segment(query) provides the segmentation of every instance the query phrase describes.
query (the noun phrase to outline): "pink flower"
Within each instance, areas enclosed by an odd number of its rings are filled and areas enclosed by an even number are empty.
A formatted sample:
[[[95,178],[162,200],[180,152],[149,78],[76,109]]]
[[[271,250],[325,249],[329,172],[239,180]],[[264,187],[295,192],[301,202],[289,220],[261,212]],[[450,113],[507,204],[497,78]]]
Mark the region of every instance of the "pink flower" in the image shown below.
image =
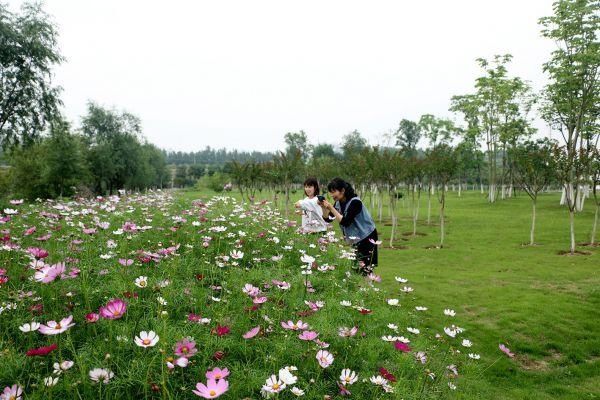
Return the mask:
[[[253,303],[256,304],[262,304],[266,302],[267,301],[267,297],[263,296],[261,297],[256,297],[253,299]]]
[[[184,339],[178,342],[177,342],[174,349],[174,353],[178,356],[186,357],[190,357],[196,354],[197,352],[196,345],[194,341],[191,341],[187,339]]]
[[[133,264],[134,260],[132,259],[124,259],[120,258],[118,261],[120,265],[125,266],[129,266]]]
[[[503,344],[499,344],[499,349],[509,357],[512,358],[516,355],[515,354],[511,352],[509,348],[508,348]]]
[[[123,224],[122,229],[125,232],[137,232],[138,228],[135,223],[128,221]]]
[[[28,236],[34,233],[35,231],[36,233],[36,228],[37,227],[33,226],[29,228],[24,232],[25,237],[26,236]]]
[[[334,358],[332,354],[325,350],[319,350],[317,353],[316,357],[319,363],[319,364],[322,368],[326,368],[330,366],[333,362]]]
[[[352,337],[356,335],[358,328],[359,327],[355,326],[351,328],[343,327],[339,328],[338,333],[339,336],[342,337]]]
[[[230,372],[227,368],[221,369],[217,367],[218,368],[213,368],[213,370],[209,371],[206,372],[206,378],[209,379],[218,380],[223,379],[229,376]]]
[[[65,269],[65,263],[58,263],[51,265],[47,265],[41,268],[41,270],[35,272],[34,279],[39,282],[45,283],[49,283],[53,281],[64,273]]]
[[[100,307],[99,313],[103,318],[110,319],[118,319],[122,317],[126,311],[127,305],[123,300],[119,299],[111,299],[104,307]]]
[[[244,334],[243,337],[245,339],[250,339],[254,337],[258,334],[260,330],[260,326],[256,326],[258,327],[253,328]]]
[[[14,384],[15,385],[5,387],[1,395],[0,394],[0,399],[5,400],[3,399],[10,400],[21,400],[23,391],[21,386]]]
[[[59,334],[66,331],[71,327],[75,325],[75,323],[71,323],[73,317],[71,314],[69,317],[63,318],[60,322],[52,321],[48,321],[46,325],[41,324],[38,330],[41,333],[45,335],[54,335]]]
[[[295,330],[301,330],[308,329],[308,327],[309,327],[307,323],[304,323],[300,320],[295,323],[291,320],[286,322],[281,321],[281,325],[284,329]]]
[[[216,381],[213,379],[208,379],[206,385],[200,382],[196,383],[196,390],[192,390],[193,393],[197,395],[206,399],[210,399],[217,398],[228,390],[229,384],[227,380],[223,379]]]
[[[317,338],[318,334],[317,332],[311,331],[304,331],[298,336],[301,340],[310,341],[311,341]]]

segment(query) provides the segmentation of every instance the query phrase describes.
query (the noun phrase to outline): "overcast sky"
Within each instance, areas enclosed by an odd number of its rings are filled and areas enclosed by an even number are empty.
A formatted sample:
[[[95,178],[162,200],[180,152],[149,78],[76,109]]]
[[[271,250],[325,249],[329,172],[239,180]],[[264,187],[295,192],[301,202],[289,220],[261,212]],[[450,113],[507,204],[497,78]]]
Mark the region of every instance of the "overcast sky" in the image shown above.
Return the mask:
[[[62,86],[66,116],[78,125],[88,100],[126,110],[140,116],[147,139],[163,148],[177,150],[199,150],[206,146],[271,151],[283,148],[283,134],[304,129],[312,143],[339,143],[344,134],[357,128],[373,144],[384,143],[383,134],[396,128],[401,118],[416,119],[423,113],[452,117],[448,111],[450,96],[472,91],[475,78],[481,74],[474,59],[506,53],[514,54],[510,72],[532,82],[535,88],[540,89],[545,81],[541,68],[552,49],[552,43],[540,37],[537,18],[551,14],[551,0],[531,0],[311,1],[262,0],[220,1],[45,0],[45,8],[54,18],[60,30],[60,47],[67,61],[56,70],[56,82]],[[16,10],[21,0],[9,0]],[[538,123],[543,134],[548,135],[548,128]]]

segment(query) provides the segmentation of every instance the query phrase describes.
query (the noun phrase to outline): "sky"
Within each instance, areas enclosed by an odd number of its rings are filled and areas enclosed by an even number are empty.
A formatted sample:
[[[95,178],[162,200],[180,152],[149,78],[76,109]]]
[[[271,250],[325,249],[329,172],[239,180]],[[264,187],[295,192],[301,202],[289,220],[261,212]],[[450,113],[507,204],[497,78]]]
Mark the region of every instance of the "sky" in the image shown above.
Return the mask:
[[[160,148],[185,151],[200,150],[206,147],[266,151],[284,149],[284,133],[305,130],[311,143],[340,143],[344,135],[356,129],[373,144],[388,144],[385,134],[395,130],[402,118],[416,120],[425,113],[462,120],[448,111],[451,96],[472,92],[475,78],[482,74],[475,60],[509,52],[514,56],[508,72],[531,82],[535,89],[540,90],[546,81],[541,67],[553,49],[553,43],[541,37],[537,22],[540,17],[552,14],[552,0],[439,0],[403,1],[307,0],[303,1],[267,0],[242,1],[64,0],[46,0],[44,8],[54,19],[60,31],[60,48],[67,61],[55,69],[55,82],[64,88],[62,96],[66,116],[77,126],[89,100],[135,114],[141,118],[145,137]],[[535,123],[541,135],[549,135],[549,128],[539,120]],[[9,0],[9,6],[16,12],[22,0]]]

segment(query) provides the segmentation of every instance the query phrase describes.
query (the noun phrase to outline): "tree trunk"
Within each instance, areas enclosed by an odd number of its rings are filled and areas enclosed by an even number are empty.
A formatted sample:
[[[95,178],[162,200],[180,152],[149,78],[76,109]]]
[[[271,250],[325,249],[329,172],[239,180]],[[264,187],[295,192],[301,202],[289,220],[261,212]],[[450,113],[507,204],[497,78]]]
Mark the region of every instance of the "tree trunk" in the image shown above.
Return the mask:
[[[390,239],[390,248],[393,248],[393,241],[395,236],[396,226],[395,204],[395,198],[394,196],[390,196],[390,211],[392,222],[391,232]]]
[[[592,230],[590,243],[591,245],[595,245],[596,239],[597,226],[599,210],[600,208],[600,204],[597,203],[596,206],[594,221],[593,228]]]
[[[535,198],[532,202],[532,222],[530,234],[530,245],[533,246],[534,244],[535,225],[536,221],[536,202]]]
[[[574,210],[569,210],[570,224],[570,251],[572,255],[573,253],[574,255],[576,246],[575,241],[574,220]]]
[[[444,242],[445,231],[444,230],[445,227],[444,222],[445,200],[445,192],[442,192],[441,197],[440,218],[440,230],[441,234],[440,243],[440,248],[443,248]]]

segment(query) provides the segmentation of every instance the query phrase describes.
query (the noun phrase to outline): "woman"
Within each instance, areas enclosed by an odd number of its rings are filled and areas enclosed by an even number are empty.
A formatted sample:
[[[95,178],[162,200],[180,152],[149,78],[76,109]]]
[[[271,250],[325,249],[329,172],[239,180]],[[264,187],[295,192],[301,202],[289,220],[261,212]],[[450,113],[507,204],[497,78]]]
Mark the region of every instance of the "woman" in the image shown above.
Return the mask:
[[[307,178],[304,183],[304,190],[306,198],[295,203],[295,207],[301,209],[302,217],[302,222],[301,233],[318,233],[327,231],[327,227],[328,225],[323,218],[323,208],[319,205],[317,196],[320,194],[319,184],[316,178]]]
[[[353,246],[356,250],[357,259],[360,270],[365,276],[371,273],[378,262],[378,255],[377,246],[378,235],[374,221],[369,212],[362,202],[356,194],[351,184],[340,178],[335,178],[328,185],[328,191],[335,202],[334,206],[326,200],[321,203],[328,211],[333,218],[338,221],[341,227],[345,240]]]

